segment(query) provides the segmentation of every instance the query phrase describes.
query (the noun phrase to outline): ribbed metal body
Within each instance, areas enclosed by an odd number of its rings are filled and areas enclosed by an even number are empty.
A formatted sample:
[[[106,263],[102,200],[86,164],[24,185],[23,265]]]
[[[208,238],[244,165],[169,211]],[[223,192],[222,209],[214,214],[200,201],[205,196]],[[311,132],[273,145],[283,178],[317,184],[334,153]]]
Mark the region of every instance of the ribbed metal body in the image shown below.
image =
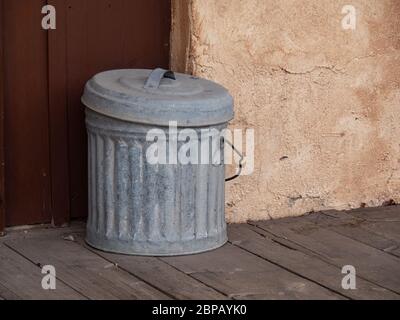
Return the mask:
[[[89,215],[86,240],[91,245],[102,250],[128,254],[151,255],[175,255],[195,253],[214,249],[224,244],[227,239],[224,212],[224,165],[202,164],[149,164],[146,160],[146,149],[151,142],[146,142],[146,134],[151,127],[147,125],[134,123],[111,118],[88,109],[86,109],[86,121],[88,133],[89,193]],[[227,125],[209,126],[221,130]]]

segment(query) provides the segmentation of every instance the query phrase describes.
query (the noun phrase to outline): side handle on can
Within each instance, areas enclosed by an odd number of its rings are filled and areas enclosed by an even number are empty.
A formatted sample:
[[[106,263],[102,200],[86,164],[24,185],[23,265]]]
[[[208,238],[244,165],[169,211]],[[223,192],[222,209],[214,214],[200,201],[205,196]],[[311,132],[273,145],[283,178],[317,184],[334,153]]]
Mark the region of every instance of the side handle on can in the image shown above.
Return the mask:
[[[240,158],[239,163],[238,170],[236,174],[228,178],[225,178],[225,182],[227,182],[235,179],[240,176],[241,172],[243,167],[242,162],[244,159],[244,157],[242,153],[234,147],[234,145],[229,141],[222,137],[222,143],[225,143],[229,145],[232,149]]]

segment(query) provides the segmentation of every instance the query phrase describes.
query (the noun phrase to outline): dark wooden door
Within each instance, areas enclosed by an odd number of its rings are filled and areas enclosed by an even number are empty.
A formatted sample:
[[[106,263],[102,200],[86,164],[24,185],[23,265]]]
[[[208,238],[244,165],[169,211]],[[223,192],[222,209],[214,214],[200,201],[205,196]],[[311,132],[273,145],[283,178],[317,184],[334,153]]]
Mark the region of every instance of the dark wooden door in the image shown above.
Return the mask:
[[[5,144],[5,175],[6,225],[32,224],[51,221],[50,162],[48,112],[47,44],[47,35],[41,28],[41,7],[46,4],[44,0],[21,1],[5,0],[2,7],[4,30],[3,36],[4,68],[4,103],[5,120],[4,124]]]
[[[1,39],[4,70],[0,72],[4,85],[3,107],[5,116],[3,124],[4,140],[4,176],[5,194],[2,198],[2,204],[5,209],[5,221],[7,226],[51,222],[60,225],[72,218],[85,217],[87,213],[87,156],[86,133],[84,121],[84,107],[80,101],[85,82],[97,72],[119,68],[140,68],[169,67],[170,0],[55,0],[51,1],[37,0],[0,0],[1,10]],[[56,30],[43,30],[41,26],[41,8],[47,2],[56,8]]]
[[[67,27],[66,36],[67,44],[67,83],[69,131],[71,208],[72,217],[86,216],[87,208],[87,168],[86,141],[84,119],[83,106],[80,102],[83,87],[86,81],[95,74],[108,69],[131,68],[153,68],[157,66],[168,67],[169,58],[169,30],[170,18],[169,1],[161,0],[119,0],[115,1],[97,0],[84,1],[80,0],[69,0],[67,5],[66,12],[67,19],[66,23]]]

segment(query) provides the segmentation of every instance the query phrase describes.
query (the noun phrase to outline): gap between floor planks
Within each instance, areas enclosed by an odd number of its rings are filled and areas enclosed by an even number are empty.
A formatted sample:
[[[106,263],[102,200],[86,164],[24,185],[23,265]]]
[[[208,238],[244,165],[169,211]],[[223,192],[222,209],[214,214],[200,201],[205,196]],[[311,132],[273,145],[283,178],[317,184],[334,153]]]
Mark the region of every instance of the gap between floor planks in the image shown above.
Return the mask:
[[[62,240],[61,234],[47,232],[47,235],[40,235],[26,239],[13,239],[5,242],[8,246],[36,265],[51,264],[56,266],[58,278],[75,290],[86,297],[93,299],[104,298],[144,298],[130,295],[131,288],[126,288],[127,277],[118,275],[112,270],[121,268],[121,272],[128,272],[130,276],[146,284],[161,292],[167,292],[174,298],[220,299],[225,298],[245,299],[250,297],[255,298],[339,298],[341,297],[312,282],[300,277],[229,244],[215,251],[192,256],[159,258],[116,255],[102,252],[92,249],[88,250],[78,243]],[[119,279],[118,286],[113,286],[111,280]],[[104,272],[103,267],[109,268]],[[93,251],[97,253],[95,259]],[[158,279],[163,282],[157,283]]]
[[[297,245],[269,234],[263,230],[251,225],[232,225],[229,230],[229,239],[234,245],[242,248],[277,265],[344,296],[350,299],[399,299],[400,296],[380,286],[360,278],[357,279],[357,290],[344,290],[341,285],[341,281],[344,275],[341,272],[341,268],[325,261],[311,251],[305,250]]]
[[[279,224],[295,227],[296,221],[300,221],[297,229],[316,225],[327,232],[338,236],[342,239],[350,237],[351,241],[359,241],[360,245],[351,245],[366,250],[363,245],[370,246],[385,254],[388,249],[387,244],[392,244],[390,254],[397,254],[393,246],[397,244],[396,235],[386,240],[380,228],[378,234],[364,227],[357,235],[343,232],[343,223],[330,223],[332,212],[326,212],[321,218],[313,220],[312,216],[254,223],[250,225],[239,225],[245,235],[249,230],[255,234],[247,234],[247,238],[236,231],[236,238],[232,236],[237,225],[230,225],[230,240],[233,245],[227,245],[215,251],[186,257],[169,257],[163,258],[126,256],[106,253],[80,245],[85,252],[98,255],[103,264],[108,262],[108,268],[114,268],[116,265],[148,290],[145,295],[149,295],[149,287],[159,294],[165,294],[164,298],[191,299],[213,299],[232,298],[237,299],[260,298],[318,298],[318,294],[306,292],[313,288],[320,293],[319,297],[360,299],[367,298],[398,298],[397,287],[388,287],[386,282],[381,286],[379,280],[368,276],[368,269],[363,270],[359,279],[357,292],[344,292],[338,284],[337,278],[341,276],[338,262],[311,245],[305,245],[304,238],[294,239],[286,237],[285,232],[277,233]],[[53,237],[61,233],[76,232],[75,229],[56,229],[60,232],[50,229],[42,232],[27,232],[22,235],[26,239]],[[382,215],[372,210],[368,210],[370,222],[381,223]],[[251,267],[239,265],[239,270],[232,269],[232,265],[244,259]],[[35,264],[39,257],[25,250],[24,255],[28,253],[31,264]],[[386,210],[389,214],[386,223],[397,219],[397,215],[393,215],[393,210]],[[129,296],[129,284],[123,283],[128,288],[125,296],[117,295],[113,298],[142,298]],[[275,278],[286,276],[290,281],[274,282]],[[21,232],[17,238],[14,233],[8,240],[21,241]],[[25,246],[17,247],[9,244],[16,252],[24,251]],[[262,269],[252,266],[260,263],[258,259],[264,260]],[[3,286],[0,290],[0,296],[4,296],[8,289]],[[259,284],[268,282],[275,288],[267,288]],[[338,213],[339,217],[349,219],[348,213]],[[362,213],[354,212],[351,216],[356,218]],[[278,257],[281,252],[285,252],[285,259]],[[99,298],[92,292],[88,298]],[[103,283],[109,285],[108,279],[103,277]],[[68,280],[68,272],[61,279]],[[251,259],[242,253],[253,255]],[[368,234],[373,234],[372,240],[368,238]],[[231,249],[235,247],[243,252]],[[329,270],[321,273],[321,269]],[[254,236],[258,234],[261,240]],[[12,295],[9,290],[8,295]]]
[[[154,286],[158,285],[181,298],[204,299],[222,298],[245,299],[250,296],[254,298],[308,298],[312,297],[331,298],[341,298],[334,294],[309,282],[272,265],[268,262],[261,260],[253,255],[227,244],[223,247],[211,252],[188,256],[159,258],[118,255],[107,253],[91,248],[90,249],[126,270],[151,282]],[[254,270],[245,270],[248,265],[260,265]],[[193,291],[193,283],[203,291],[207,289],[206,294],[198,290]],[[243,261],[248,261],[247,266],[243,266]],[[178,276],[182,281],[174,281]],[[238,268],[232,268],[239,263]],[[210,296],[211,289],[214,293]],[[307,292],[307,289],[314,292]],[[182,284],[177,287],[177,283]],[[275,279],[284,279],[277,281]]]
[[[160,291],[123,270],[117,268],[104,259],[93,253],[74,241],[66,241],[59,237],[55,238],[43,237],[45,238],[32,238],[28,241],[24,240],[11,240],[6,242],[5,245],[11,248],[30,261],[38,266],[51,265],[55,267],[57,278],[82,295],[90,299],[171,299],[169,295]]]
[[[381,210],[380,209],[368,209],[366,215],[362,215],[362,210],[347,213],[339,212],[335,217],[339,219],[333,225],[326,222],[327,218],[321,213],[314,214],[306,217],[283,219],[267,222],[252,222],[251,224],[255,226],[265,234],[276,238],[280,241],[294,245],[300,250],[310,255],[314,255],[326,262],[341,268],[344,264],[355,264],[358,277],[394,293],[399,294],[400,290],[400,261],[398,257],[390,254],[384,250],[377,248],[384,243],[384,230],[381,230],[381,234],[374,234],[371,230],[367,229],[360,231],[357,227],[352,234],[346,231],[346,235],[343,235],[344,231],[340,229],[341,224],[340,220],[347,221],[349,214],[364,218],[373,214],[376,220],[384,221],[389,219],[391,223],[390,226],[394,229],[393,222],[398,224],[400,215],[399,207]],[[373,244],[378,238],[380,242]],[[368,234],[372,236],[369,240]],[[332,211],[328,214],[332,215]]]

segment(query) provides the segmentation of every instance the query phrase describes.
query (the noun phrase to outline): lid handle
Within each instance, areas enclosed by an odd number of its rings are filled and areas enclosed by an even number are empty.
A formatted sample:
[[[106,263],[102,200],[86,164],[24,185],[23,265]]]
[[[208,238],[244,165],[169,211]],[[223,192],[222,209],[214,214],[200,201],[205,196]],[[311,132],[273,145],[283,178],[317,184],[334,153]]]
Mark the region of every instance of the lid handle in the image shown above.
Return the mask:
[[[176,80],[174,72],[160,68],[155,68],[150,74],[145,83],[144,88],[149,89],[157,89],[159,86],[162,79],[163,78],[167,78],[171,79]]]

